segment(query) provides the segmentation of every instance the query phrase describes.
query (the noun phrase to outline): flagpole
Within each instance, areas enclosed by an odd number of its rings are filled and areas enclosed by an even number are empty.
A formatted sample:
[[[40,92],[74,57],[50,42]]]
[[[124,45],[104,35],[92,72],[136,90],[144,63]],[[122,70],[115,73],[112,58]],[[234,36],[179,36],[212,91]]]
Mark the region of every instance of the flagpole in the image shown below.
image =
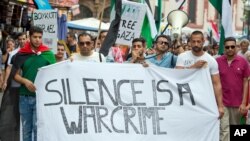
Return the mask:
[[[169,24],[168,22],[164,29],[161,33],[162,35],[168,27],[169,25]],[[183,5],[186,1],[187,0],[184,0],[178,8],[179,11]]]
[[[101,26],[103,18],[103,15],[106,3],[106,0],[103,0],[103,6],[101,12],[100,18],[99,21],[100,19],[98,31],[97,38],[99,38],[101,30]],[[95,43],[94,47],[96,48],[97,44],[96,40]]]

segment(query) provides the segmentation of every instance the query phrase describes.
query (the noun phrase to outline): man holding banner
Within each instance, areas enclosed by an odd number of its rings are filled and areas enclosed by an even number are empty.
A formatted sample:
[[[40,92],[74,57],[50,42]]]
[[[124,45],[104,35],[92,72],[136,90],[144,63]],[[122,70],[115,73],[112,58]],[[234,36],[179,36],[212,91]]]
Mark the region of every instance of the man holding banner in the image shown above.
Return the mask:
[[[36,134],[37,136],[37,128],[36,124],[37,120],[36,113],[36,92],[35,94],[36,88],[34,82],[35,79],[38,71],[41,67],[49,65],[56,62],[54,54],[52,53],[48,47],[43,45],[42,43],[42,39],[43,31],[41,28],[34,26],[35,27],[31,27],[29,32],[30,34],[30,42],[27,42],[24,46],[24,47],[20,49],[15,58],[12,70],[12,74],[14,74],[14,76],[15,80],[21,84],[19,91],[20,98],[19,103],[19,110],[21,117],[23,136],[23,141],[32,141],[30,140],[36,141],[37,139]],[[32,133],[34,138],[32,140]],[[22,72],[22,75],[20,75],[20,72]]]
[[[83,33],[78,36],[78,44],[80,51],[81,52],[72,54],[71,58],[69,59],[74,60],[76,60],[90,62],[106,62],[106,58],[100,53],[95,52],[94,49],[94,45],[93,38],[90,34],[86,33]]]
[[[203,45],[205,41],[204,38],[203,33],[200,31],[195,31],[191,34],[190,41],[192,48],[192,50],[183,53],[178,56],[176,66],[177,69],[194,69],[209,68],[209,72],[210,72],[213,85],[214,92],[218,108],[219,114],[219,119],[221,119],[223,117],[224,113],[224,107],[222,101],[222,93],[220,79],[219,74],[218,65],[215,59],[207,53],[203,51]]]

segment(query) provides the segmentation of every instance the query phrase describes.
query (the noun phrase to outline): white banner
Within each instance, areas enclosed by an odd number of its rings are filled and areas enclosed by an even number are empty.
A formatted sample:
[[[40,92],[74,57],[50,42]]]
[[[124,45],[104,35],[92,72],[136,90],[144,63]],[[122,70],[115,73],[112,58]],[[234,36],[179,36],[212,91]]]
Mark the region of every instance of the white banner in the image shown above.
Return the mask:
[[[57,25],[57,11],[55,10],[35,10],[33,14],[34,25],[42,28],[43,30],[43,44],[47,45],[50,49],[51,48],[54,53],[56,53],[57,49],[57,36],[58,32]]]
[[[38,141],[123,141],[161,141],[165,140],[174,141],[219,141],[219,126],[218,113],[209,72],[205,69],[195,70],[183,70],[167,69],[154,66],[146,68],[136,64],[118,64],[90,63],[74,61],[75,62],[63,62],[40,69],[35,82],[37,89],[37,105],[38,127]]]
[[[122,14],[119,29],[118,35],[116,41],[117,44],[127,45],[131,46],[132,44],[132,40],[135,38],[139,38],[141,33],[141,31],[146,12],[146,4],[139,3],[126,1],[122,1]]]

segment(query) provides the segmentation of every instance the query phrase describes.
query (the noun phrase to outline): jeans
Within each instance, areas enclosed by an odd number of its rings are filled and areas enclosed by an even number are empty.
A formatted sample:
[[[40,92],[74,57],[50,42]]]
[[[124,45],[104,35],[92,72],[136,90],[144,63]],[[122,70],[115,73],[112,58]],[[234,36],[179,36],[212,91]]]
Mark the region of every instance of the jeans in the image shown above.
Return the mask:
[[[37,127],[36,122],[37,124],[36,106],[36,97],[34,96],[20,96],[19,103],[20,116],[21,116],[22,127],[23,141],[37,141]],[[34,138],[32,140],[32,133]]]

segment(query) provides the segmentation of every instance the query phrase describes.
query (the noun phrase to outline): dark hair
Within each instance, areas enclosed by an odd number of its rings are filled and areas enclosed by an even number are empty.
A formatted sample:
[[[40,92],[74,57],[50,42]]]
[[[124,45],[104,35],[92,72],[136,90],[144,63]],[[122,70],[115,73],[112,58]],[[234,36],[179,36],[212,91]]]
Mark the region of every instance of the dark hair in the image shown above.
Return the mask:
[[[233,37],[229,37],[225,38],[224,42],[224,46],[226,42],[231,41],[235,42],[236,44],[236,39]]]
[[[93,38],[91,34],[84,32],[78,35],[78,42],[80,39],[80,37],[85,36],[89,36],[92,42],[93,40]]]
[[[162,34],[158,36],[157,36],[154,43],[156,43],[157,42],[159,38],[166,38],[168,41],[168,46],[169,48],[172,43],[171,42],[171,37],[167,35]]]
[[[101,34],[109,31],[107,30],[101,30],[99,35],[98,39],[101,39]]]
[[[35,33],[39,33],[43,34],[43,29],[37,26],[32,26],[29,30],[29,34],[30,36],[34,34]]]
[[[202,32],[198,30],[196,30],[192,32],[190,37],[192,37],[192,35],[202,35],[202,38],[204,38],[204,36]]]
[[[134,38],[132,41],[132,43],[137,42],[142,42],[142,44],[146,44],[144,43],[146,42],[144,38],[140,37],[142,38]]]
[[[16,37],[17,39],[22,36],[25,35],[27,38],[26,32],[19,32],[21,33],[17,33]]]
[[[72,38],[75,40],[76,40],[76,37],[74,32],[68,32],[67,34]]]

